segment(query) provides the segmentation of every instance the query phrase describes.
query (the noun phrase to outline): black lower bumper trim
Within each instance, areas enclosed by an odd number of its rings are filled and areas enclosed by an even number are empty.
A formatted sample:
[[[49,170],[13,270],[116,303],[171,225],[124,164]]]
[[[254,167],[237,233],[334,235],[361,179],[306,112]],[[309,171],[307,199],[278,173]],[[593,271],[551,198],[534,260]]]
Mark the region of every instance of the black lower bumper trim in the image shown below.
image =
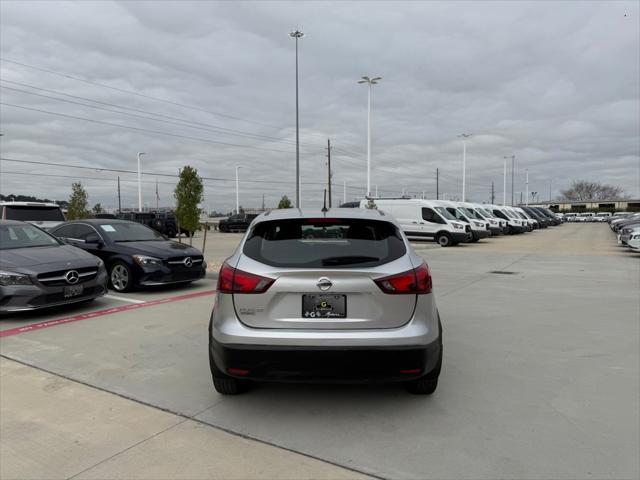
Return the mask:
[[[270,381],[353,383],[364,383],[386,381],[402,381],[418,378],[427,374],[437,366],[441,355],[441,343],[437,341],[425,347],[414,346],[403,348],[353,348],[345,347],[333,348],[229,346],[224,346],[212,340],[210,346],[212,373],[253,380]],[[246,376],[229,375],[229,368],[248,371]]]

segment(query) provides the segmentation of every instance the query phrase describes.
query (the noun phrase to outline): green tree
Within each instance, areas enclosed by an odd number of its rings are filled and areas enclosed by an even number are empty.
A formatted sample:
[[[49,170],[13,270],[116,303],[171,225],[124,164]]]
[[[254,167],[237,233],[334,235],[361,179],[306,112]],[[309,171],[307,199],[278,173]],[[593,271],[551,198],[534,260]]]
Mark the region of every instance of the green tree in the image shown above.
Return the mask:
[[[278,205],[278,209],[281,209],[292,208],[292,204],[290,200],[287,196],[288,195],[283,195],[283,196],[280,200]]]
[[[176,199],[176,206],[175,215],[180,227],[191,232],[195,232],[199,225],[200,210],[197,205],[203,200],[203,185],[196,169],[188,165],[180,169],[179,180],[174,192],[174,196]],[[192,244],[193,235],[190,235],[190,244]]]
[[[104,213],[104,209],[102,208],[100,203],[96,203],[92,209],[93,214],[96,215],[103,213]]]
[[[72,183],[72,192],[69,200],[67,216],[68,220],[82,219],[90,216],[90,213],[88,209],[88,194],[80,182]]]

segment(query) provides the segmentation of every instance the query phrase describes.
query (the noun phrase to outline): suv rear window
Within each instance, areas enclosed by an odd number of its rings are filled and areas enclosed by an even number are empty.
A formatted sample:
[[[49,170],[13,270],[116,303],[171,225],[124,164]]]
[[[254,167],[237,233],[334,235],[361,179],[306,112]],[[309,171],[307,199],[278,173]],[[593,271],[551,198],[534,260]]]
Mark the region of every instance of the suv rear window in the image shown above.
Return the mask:
[[[5,211],[4,215],[5,219],[24,221],[58,221],[62,222],[66,220],[60,208],[54,207],[28,206],[5,206]]]
[[[381,265],[400,258],[407,252],[400,233],[391,222],[356,219],[338,219],[320,218],[318,219],[293,219],[266,221],[256,225],[244,245],[243,253],[250,258],[274,267],[297,268],[348,268],[359,267],[366,268]]]

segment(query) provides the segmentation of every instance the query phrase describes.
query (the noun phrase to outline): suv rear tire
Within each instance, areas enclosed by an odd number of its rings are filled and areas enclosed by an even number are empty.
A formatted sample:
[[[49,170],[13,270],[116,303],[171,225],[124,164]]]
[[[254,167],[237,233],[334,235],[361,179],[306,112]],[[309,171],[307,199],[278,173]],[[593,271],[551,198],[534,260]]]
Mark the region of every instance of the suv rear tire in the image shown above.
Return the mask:
[[[226,395],[235,395],[243,393],[248,390],[248,382],[239,380],[230,377],[226,378],[213,377],[213,381],[214,387],[219,394]]]

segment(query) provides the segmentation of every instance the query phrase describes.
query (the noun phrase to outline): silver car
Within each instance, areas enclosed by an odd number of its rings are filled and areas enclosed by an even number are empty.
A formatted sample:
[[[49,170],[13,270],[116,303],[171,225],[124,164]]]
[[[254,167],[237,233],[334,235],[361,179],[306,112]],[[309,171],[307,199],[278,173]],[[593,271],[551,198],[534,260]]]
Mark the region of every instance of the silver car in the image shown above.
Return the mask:
[[[32,310],[94,299],[106,293],[107,274],[103,262],[98,258],[75,247],[67,245],[41,229],[27,223],[9,220],[0,220],[0,313]]]
[[[252,380],[269,381],[351,382],[390,381],[403,382],[411,393],[430,394],[436,390],[442,362],[442,331],[428,267],[422,258],[416,254],[393,218],[380,211],[361,209],[333,209],[327,212],[284,209],[262,214],[254,220],[233,255],[228,258],[220,270],[217,293],[209,328],[209,357],[214,386],[221,394],[235,394],[246,390]]]

